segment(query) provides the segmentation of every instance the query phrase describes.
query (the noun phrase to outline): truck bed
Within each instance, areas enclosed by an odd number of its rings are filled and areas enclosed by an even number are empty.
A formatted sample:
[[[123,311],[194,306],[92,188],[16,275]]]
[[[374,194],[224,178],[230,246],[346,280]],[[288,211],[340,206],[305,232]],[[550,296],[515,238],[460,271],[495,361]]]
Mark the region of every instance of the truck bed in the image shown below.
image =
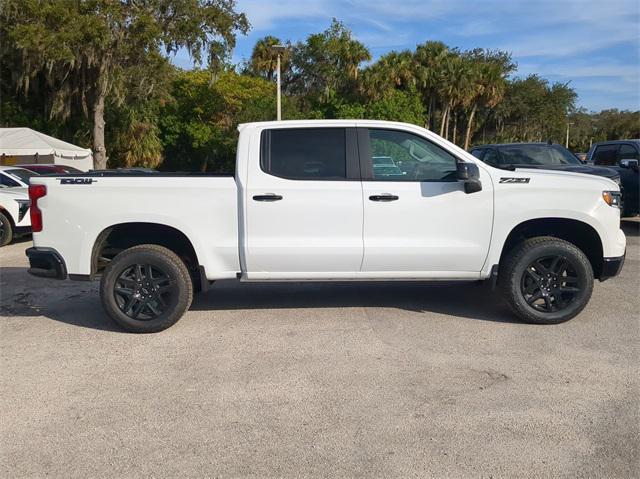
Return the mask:
[[[45,184],[48,193],[37,201],[43,216],[43,230],[34,236],[34,245],[54,248],[65,259],[68,275],[89,275],[92,255],[92,247],[101,233],[114,225],[130,223],[156,223],[168,225],[190,238],[194,249],[209,278],[213,279],[234,278],[239,270],[237,188],[233,176],[216,174],[123,172],[116,171],[52,176],[35,178],[32,184]]]

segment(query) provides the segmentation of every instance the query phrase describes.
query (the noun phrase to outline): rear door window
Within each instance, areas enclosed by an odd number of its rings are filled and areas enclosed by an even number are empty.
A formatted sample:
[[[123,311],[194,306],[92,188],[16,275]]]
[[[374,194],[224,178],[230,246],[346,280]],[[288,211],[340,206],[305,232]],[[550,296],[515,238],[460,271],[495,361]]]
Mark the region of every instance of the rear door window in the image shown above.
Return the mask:
[[[309,180],[345,180],[347,176],[346,145],[346,128],[291,128],[285,129],[264,130],[262,134],[261,168],[268,174],[288,179]]]
[[[629,144],[621,144],[618,154],[618,160],[629,159],[634,159],[638,160],[639,158],[638,152],[634,146]]]

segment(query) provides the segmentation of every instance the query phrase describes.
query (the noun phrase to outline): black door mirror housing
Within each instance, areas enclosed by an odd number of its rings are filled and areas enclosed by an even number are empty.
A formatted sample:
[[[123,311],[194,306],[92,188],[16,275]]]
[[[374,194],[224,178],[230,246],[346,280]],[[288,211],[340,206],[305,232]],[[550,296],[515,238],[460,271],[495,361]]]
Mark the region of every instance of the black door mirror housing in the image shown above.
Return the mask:
[[[620,160],[620,167],[622,168],[633,169],[637,170],[638,168],[638,163],[639,163],[637,159],[624,159]]]
[[[478,192],[482,190],[482,185],[480,181],[480,176],[479,167],[475,163],[467,162],[457,162],[457,179],[464,182],[464,189],[467,194]]]
[[[457,162],[457,179],[462,181],[476,179],[480,179],[479,170],[478,166],[474,163],[468,162]]]

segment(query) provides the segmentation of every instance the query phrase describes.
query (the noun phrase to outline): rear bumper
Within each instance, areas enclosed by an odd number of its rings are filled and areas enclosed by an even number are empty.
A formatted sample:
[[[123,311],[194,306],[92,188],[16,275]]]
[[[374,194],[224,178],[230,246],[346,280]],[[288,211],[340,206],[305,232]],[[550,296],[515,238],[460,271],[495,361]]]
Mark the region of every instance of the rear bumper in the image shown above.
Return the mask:
[[[63,259],[56,250],[49,248],[41,248],[31,247],[26,250],[26,254],[29,259],[30,265],[28,272],[35,276],[57,279],[67,279],[67,272],[65,263]]]
[[[625,260],[626,252],[622,256],[616,257],[604,258],[602,266],[601,274],[599,278],[600,281],[604,281],[609,278],[617,276],[621,272]]]

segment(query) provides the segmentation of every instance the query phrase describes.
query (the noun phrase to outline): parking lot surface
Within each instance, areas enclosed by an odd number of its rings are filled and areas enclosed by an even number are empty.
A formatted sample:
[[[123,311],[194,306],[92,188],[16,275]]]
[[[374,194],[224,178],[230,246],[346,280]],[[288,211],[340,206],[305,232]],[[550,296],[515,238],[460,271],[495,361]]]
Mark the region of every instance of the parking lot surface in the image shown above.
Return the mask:
[[[628,240],[627,260],[621,276],[596,285],[589,307],[573,321],[552,327],[518,323],[497,294],[484,284],[383,283],[279,284],[218,282],[210,292],[196,297],[189,313],[171,329],[151,336],[121,333],[101,310],[96,283],[62,282],[29,277],[24,251],[31,243],[25,239],[0,250],[0,343],[1,365],[0,477],[8,477],[384,477],[637,477],[640,466],[640,376],[640,222],[624,222]]]

